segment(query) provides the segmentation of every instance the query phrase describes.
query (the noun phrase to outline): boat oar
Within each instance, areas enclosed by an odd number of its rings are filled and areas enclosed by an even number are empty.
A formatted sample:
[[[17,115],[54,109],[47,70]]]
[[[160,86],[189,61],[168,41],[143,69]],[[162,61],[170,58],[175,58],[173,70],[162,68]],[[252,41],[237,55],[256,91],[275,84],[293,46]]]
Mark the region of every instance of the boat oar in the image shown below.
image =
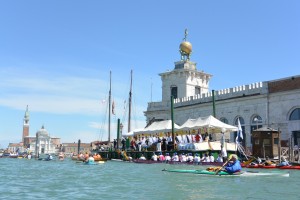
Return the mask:
[[[222,166],[222,167],[217,170],[215,174],[215,175],[219,175],[217,174],[222,170],[220,169],[224,169],[222,168],[229,162],[229,158]]]

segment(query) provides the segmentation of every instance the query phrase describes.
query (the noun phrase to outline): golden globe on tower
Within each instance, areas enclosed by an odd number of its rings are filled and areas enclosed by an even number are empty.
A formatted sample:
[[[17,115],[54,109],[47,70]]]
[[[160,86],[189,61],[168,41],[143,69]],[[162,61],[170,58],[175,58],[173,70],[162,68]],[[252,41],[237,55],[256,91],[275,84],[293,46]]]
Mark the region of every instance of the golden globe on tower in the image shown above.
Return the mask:
[[[185,36],[183,40],[184,40],[180,45],[179,49],[180,47],[179,51],[181,55],[181,60],[190,60],[190,56],[192,52],[192,45],[191,43],[187,41],[187,37],[188,33],[186,28],[185,30]]]

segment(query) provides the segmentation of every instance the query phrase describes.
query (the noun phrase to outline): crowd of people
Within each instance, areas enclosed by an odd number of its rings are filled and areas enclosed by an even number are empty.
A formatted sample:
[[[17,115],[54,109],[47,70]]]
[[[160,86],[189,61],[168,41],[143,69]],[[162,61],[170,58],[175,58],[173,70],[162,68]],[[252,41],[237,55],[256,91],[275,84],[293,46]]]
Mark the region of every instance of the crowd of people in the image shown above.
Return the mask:
[[[153,152],[152,157],[151,155],[151,160],[156,161],[165,161],[184,162],[192,162],[196,163],[205,162],[218,162],[223,163],[223,158],[221,152],[218,156],[216,160],[215,158],[211,152],[203,154],[202,158],[201,156],[200,158],[200,154],[196,153],[194,155],[191,153],[186,153],[188,154],[183,153],[177,154],[179,153],[175,152],[171,155],[168,153],[163,154],[162,152],[158,152],[158,153]],[[142,154],[139,159],[142,160],[146,160],[144,154]]]
[[[97,153],[94,153],[94,154],[86,152],[84,155],[82,152],[80,152],[77,157],[78,160],[86,162],[91,162],[98,161],[102,159],[101,155]]]
[[[271,160],[267,155],[264,161],[259,157],[253,159],[253,162],[250,163],[250,165],[254,165],[269,166],[289,166],[290,164],[285,157],[281,157],[281,161],[282,162],[278,163],[273,160]]]
[[[138,136],[122,138],[121,140],[121,144],[120,148],[123,150],[128,150],[130,149],[136,151],[141,151],[147,149],[151,147],[154,147],[156,151],[164,151],[168,150],[168,145],[169,145],[178,144],[200,143],[204,141],[208,141],[212,140],[212,135],[207,133],[203,134],[199,134],[201,133],[195,134],[196,135],[190,133],[186,134],[176,134],[174,143],[172,138],[171,133],[167,133],[162,135],[157,134],[152,136]],[[118,140],[114,139],[114,149],[117,149],[117,141]]]

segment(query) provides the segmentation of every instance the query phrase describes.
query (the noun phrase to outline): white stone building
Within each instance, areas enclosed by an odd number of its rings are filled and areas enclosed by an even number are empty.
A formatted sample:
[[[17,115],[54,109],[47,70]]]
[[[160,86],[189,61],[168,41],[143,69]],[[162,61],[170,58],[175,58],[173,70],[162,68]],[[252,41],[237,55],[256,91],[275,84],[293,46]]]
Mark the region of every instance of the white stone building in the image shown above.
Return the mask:
[[[252,143],[251,134],[252,130],[265,126],[281,130],[281,139],[283,146],[291,137],[294,144],[300,145],[300,75],[274,80],[261,82],[229,88],[217,91],[209,91],[209,82],[212,75],[197,70],[196,63],[189,60],[192,49],[192,45],[186,41],[186,36],[184,41],[180,44],[181,61],[175,62],[174,70],[159,74],[162,81],[162,101],[158,102],[149,102],[145,114],[147,122],[171,119],[171,94],[174,98],[174,120],[176,124],[181,125],[188,119],[213,115],[222,121],[231,125],[237,125],[238,118],[242,126],[244,136],[243,145],[251,150]],[[232,133],[229,140],[234,141],[236,133]]]
[[[32,139],[30,144],[29,147],[30,152],[34,152],[36,154],[34,155],[47,154],[53,154],[58,153],[59,148],[58,147],[52,140],[52,139],[49,135],[48,131],[42,125],[42,128],[36,132],[36,137]]]

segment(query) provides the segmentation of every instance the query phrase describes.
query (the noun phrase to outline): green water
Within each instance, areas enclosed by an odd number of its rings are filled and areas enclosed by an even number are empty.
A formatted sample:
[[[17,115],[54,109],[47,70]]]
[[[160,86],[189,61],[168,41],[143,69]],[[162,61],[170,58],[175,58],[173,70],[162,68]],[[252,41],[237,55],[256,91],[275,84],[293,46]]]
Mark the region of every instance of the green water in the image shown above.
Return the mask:
[[[205,176],[190,174],[182,174],[163,172],[162,169],[205,169],[205,167],[199,166],[172,165],[164,164],[139,164],[113,161],[109,161],[104,164],[94,165],[86,165],[67,159],[63,161],[43,161],[20,159],[4,158],[0,158],[0,199],[79,199],[161,199],[271,199],[300,199],[299,183],[300,177],[300,170],[291,170],[283,172],[290,172],[290,177],[274,176],[228,177],[210,176]],[[273,172],[269,170],[258,170],[261,172]]]

